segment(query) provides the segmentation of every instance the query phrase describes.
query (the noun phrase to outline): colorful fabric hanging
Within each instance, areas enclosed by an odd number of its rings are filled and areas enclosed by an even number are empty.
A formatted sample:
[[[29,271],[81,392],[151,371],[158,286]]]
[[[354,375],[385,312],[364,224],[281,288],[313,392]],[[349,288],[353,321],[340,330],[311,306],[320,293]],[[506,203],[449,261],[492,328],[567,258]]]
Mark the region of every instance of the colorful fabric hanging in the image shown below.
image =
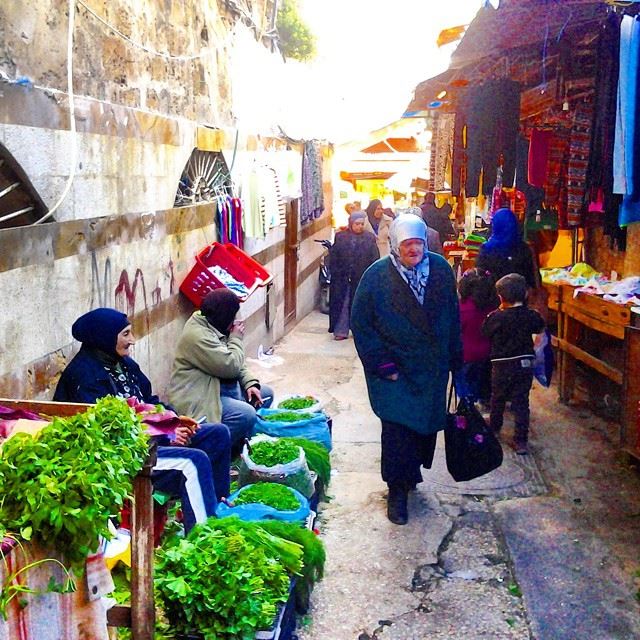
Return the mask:
[[[528,183],[533,186],[538,187],[542,187],[545,181],[550,142],[552,137],[552,132],[548,130],[533,129],[531,132],[528,160]]]
[[[567,177],[567,222],[569,227],[580,226],[583,221],[582,217],[585,203],[586,176],[591,138],[591,125],[593,117],[592,104],[584,102],[578,105],[575,110],[570,137]]]
[[[306,141],[304,145],[302,163],[302,194],[300,212],[300,219],[301,225],[307,224],[321,216],[324,210],[324,200],[322,174],[323,161],[322,160],[322,151],[319,143],[312,141]]]

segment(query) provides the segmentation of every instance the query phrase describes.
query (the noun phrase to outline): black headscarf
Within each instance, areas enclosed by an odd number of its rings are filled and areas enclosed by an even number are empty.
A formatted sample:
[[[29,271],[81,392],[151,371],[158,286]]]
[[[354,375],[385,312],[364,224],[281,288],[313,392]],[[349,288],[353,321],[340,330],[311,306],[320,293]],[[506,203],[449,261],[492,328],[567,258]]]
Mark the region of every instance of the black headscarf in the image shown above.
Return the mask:
[[[240,305],[238,298],[232,291],[226,288],[220,288],[212,291],[206,295],[202,303],[200,310],[210,324],[220,332],[226,335],[229,334],[230,327],[238,312]]]
[[[374,199],[369,202],[366,211],[367,217],[374,231],[377,236],[377,230],[380,222],[380,218],[375,218],[375,212],[382,203],[379,199]]]
[[[111,356],[116,356],[116,347],[118,334],[130,324],[127,315],[114,309],[106,308],[99,308],[91,311],[78,318],[72,325],[72,336],[86,347],[92,349],[97,349]]]

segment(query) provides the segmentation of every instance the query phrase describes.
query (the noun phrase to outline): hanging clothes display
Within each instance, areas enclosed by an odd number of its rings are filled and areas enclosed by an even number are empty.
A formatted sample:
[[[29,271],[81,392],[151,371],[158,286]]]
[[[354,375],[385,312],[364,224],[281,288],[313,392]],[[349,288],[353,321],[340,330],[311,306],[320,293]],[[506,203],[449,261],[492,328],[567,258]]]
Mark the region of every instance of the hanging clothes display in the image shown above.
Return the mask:
[[[454,136],[455,114],[442,113],[438,113],[435,118],[433,126],[433,134],[431,145],[429,173],[428,190],[434,192],[446,189],[445,181],[447,172],[447,167],[451,165],[451,161],[453,153],[453,142]]]
[[[622,19],[620,30],[619,78],[617,96],[616,130],[614,152],[614,193],[624,194],[619,213],[619,226],[624,227],[633,222],[640,221],[640,155],[637,151],[640,143],[640,114],[637,107],[640,58],[640,19],[626,15]]]
[[[469,89],[466,98],[456,114],[456,132],[454,142],[454,172],[460,165],[460,160],[456,161],[455,154],[460,152],[460,137],[466,137],[466,170],[465,193],[466,197],[476,197],[479,192],[480,173],[483,173],[483,192],[486,196],[491,194],[496,181],[496,170],[502,159],[504,184],[512,185],[514,177],[516,152],[516,142],[519,130],[520,102],[520,84],[509,79],[490,80],[479,86]]]
[[[249,198],[245,198],[245,205],[242,217],[243,225],[247,236],[263,238],[269,230],[286,222],[286,206],[281,193],[279,180],[276,171],[269,166],[255,162],[251,170],[248,181]]]
[[[300,212],[300,220],[302,226],[321,216],[324,210],[324,203],[322,173],[322,151],[319,143],[307,140],[304,144],[302,164],[302,194]]]
[[[620,250],[624,250],[626,239],[626,232],[618,226],[618,216],[620,197],[614,194],[613,174],[616,121],[620,56],[620,40],[621,16],[610,11],[600,30],[596,46],[595,60],[596,64],[594,114],[592,128],[591,145],[586,180],[587,200],[591,202],[597,199],[599,192],[603,194],[603,213],[602,220],[605,234],[611,237],[612,241]]]
[[[538,187],[543,187],[546,176],[547,164],[549,152],[549,147],[552,136],[552,132],[548,130],[534,129],[531,132],[528,159],[528,183],[533,186]]]
[[[567,195],[566,178],[568,171],[569,145],[569,131],[562,129],[553,132],[549,147],[547,167],[547,176],[544,188],[546,205],[555,207],[558,212],[559,222],[559,228],[568,229],[567,214]]]
[[[567,222],[569,227],[580,226],[583,221],[582,217],[585,205],[586,176],[591,138],[591,128],[593,109],[591,104],[586,101],[577,105],[574,115],[572,127],[570,134],[568,167],[567,172]]]

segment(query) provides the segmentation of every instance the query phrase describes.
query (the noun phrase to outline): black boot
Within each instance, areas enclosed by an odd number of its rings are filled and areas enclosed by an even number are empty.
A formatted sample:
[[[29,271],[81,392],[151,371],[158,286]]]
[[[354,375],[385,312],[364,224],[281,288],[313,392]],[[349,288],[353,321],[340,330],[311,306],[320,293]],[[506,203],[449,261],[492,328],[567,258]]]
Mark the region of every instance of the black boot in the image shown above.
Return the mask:
[[[393,487],[389,487],[389,491],[387,501],[387,515],[389,520],[393,523],[399,525],[403,525],[407,523],[408,519],[408,512],[407,503],[408,493],[405,488]]]

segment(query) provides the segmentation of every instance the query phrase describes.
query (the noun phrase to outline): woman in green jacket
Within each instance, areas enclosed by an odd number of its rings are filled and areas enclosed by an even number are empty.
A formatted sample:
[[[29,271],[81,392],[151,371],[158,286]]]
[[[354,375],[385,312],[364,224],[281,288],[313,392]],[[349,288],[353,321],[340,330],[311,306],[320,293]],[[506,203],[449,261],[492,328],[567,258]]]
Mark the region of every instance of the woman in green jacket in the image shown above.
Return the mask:
[[[445,427],[446,412],[445,399],[450,370],[456,372],[462,367],[462,349],[458,301],[453,270],[444,258],[426,249],[427,227],[421,218],[412,214],[402,214],[395,218],[390,228],[391,255],[376,261],[362,276],[353,301],[351,325],[357,351],[363,365],[371,406],[382,423],[382,477],[389,487],[387,506],[388,519],[397,524],[405,524],[408,518],[407,507],[407,492],[422,481],[420,466],[430,468],[434,454],[437,432]]]
[[[256,408],[270,406],[274,397],[271,388],[261,384],[246,368],[243,341],[244,323],[235,320],[240,304],[236,295],[228,289],[222,288],[211,292],[204,298],[200,311],[195,312],[185,325],[177,346],[168,393],[171,404],[180,412],[209,421],[222,422],[230,429],[232,448],[237,450],[245,438],[252,437],[256,418]]]

